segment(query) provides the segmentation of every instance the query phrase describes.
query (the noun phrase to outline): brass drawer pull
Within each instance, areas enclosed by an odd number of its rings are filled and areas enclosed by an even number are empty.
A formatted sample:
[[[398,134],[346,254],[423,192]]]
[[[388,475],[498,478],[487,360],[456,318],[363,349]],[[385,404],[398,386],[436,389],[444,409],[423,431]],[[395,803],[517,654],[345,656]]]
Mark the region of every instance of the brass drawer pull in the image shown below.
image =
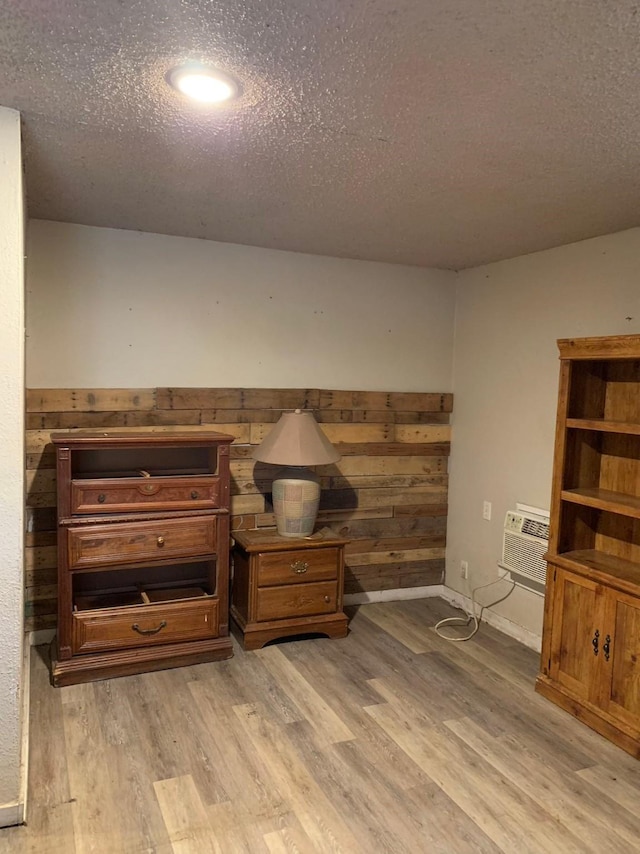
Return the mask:
[[[106,499],[106,495],[101,493],[101,494],[98,495],[98,502],[102,504],[103,503],[104,503]]]
[[[141,629],[137,623],[133,624],[131,628],[138,633],[142,635],[151,635],[156,634],[168,625],[167,624],[166,620],[162,620],[157,628],[151,629]]]
[[[307,572],[309,565],[306,561],[297,560],[291,563],[291,568],[294,573],[299,574],[303,574]]]
[[[603,646],[604,657],[607,662],[610,658],[610,648],[611,638],[608,634],[605,639]]]
[[[162,547],[164,546],[165,542],[165,540],[163,536],[159,536],[157,539],[157,546],[161,548]]]
[[[193,490],[191,493],[191,499],[196,499],[199,497],[197,491]]]

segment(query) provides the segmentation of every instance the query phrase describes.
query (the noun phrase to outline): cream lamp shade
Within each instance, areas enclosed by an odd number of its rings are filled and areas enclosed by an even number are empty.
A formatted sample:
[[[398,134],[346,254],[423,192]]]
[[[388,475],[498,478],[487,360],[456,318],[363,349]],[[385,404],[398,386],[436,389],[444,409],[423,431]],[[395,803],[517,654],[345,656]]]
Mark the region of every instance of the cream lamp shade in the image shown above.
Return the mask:
[[[253,454],[253,458],[258,461],[285,467],[273,481],[272,489],[273,503],[278,533],[286,537],[303,537],[312,535],[320,499],[320,486],[317,476],[304,467],[333,463],[340,459],[340,455],[321,431],[311,411],[303,411],[298,409],[290,413],[283,413],[280,419]]]

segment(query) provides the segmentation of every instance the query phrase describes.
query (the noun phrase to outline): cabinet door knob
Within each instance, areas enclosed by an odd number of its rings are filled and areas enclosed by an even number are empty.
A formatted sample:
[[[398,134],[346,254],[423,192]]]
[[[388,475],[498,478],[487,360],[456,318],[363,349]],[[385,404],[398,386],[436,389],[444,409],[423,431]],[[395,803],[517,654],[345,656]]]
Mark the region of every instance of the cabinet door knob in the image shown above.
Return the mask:
[[[307,561],[296,560],[291,563],[291,568],[294,573],[299,574],[303,574],[307,572],[309,565]]]
[[[157,543],[158,547],[163,547],[165,542],[164,537],[160,536],[157,539]]]
[[[324,601],[327,603],[329,603],[331,600],[330,596],[326,595],[324,597]]]
[[[156,634],[166,627],[167,623],[165,620],[162,620],[156,628],[152,629],[141,629],[137,623],[132,624],[132,630],[142,635],[151,635]]]
[[[104,503],[106,499],[106,495],[101,493],[101,494],[98,495],[98,502],[100,503]]]

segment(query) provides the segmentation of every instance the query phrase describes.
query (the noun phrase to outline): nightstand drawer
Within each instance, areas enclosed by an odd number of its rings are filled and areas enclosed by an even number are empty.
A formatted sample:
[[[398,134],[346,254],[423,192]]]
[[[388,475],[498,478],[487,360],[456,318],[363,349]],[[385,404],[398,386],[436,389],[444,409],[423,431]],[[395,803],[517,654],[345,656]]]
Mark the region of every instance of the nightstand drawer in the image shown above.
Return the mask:
[[[256,620],[265,621],[331,613],[336,611],[337,603],[337,582],[294,584],[278,587],[262,588],[257,591],[257,601]]]
[[[110,478],[73,480],[71,484],[71,513],[76,514],[89,514],[133,511],[214,509],[219,506],[220,479],[215,476],[188,477],[119,478]]]
[[[260,554],[258,562],[258,586],[262,587],[302,582],[329,580],[337,578],[339,561],[339,550],[335,548],[314,550],[301,550],[273,553]]]
[[[119,563],[134,563],[142,561],[159,560],[175,557],[183,558],[215,553],[216,547],[216,535],[217,525],[215,516],[205,516],[197,518],[167,519],[150,522],[138,522],[96,525],[68,529],[68,563],[70,569],[113,565]]]
[[[217,637],[219,628],[218,599],[211,597],[162,605],[106,609],[97,611],[73,612],[72,644],[74,653],[87,653],[105,650],[144,646]]]

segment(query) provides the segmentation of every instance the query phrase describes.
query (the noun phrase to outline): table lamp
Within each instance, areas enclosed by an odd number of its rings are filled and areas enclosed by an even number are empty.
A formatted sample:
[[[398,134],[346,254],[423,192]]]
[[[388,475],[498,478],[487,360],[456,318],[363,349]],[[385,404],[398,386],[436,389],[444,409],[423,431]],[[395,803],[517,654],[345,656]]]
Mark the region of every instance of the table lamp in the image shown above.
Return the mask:
[[[306,466],[322,465],[339,461],[340,455],[321,431],[311,411],[296,409],[295,412],[283,413],[280,419],[253,454],[254,460],[285,467],[278,474],[272,485],[273,504],[278,534],[285,537],[306,537],[312,534],[318,510],[320,497],[320,482],[315,473],[308,470]]]

